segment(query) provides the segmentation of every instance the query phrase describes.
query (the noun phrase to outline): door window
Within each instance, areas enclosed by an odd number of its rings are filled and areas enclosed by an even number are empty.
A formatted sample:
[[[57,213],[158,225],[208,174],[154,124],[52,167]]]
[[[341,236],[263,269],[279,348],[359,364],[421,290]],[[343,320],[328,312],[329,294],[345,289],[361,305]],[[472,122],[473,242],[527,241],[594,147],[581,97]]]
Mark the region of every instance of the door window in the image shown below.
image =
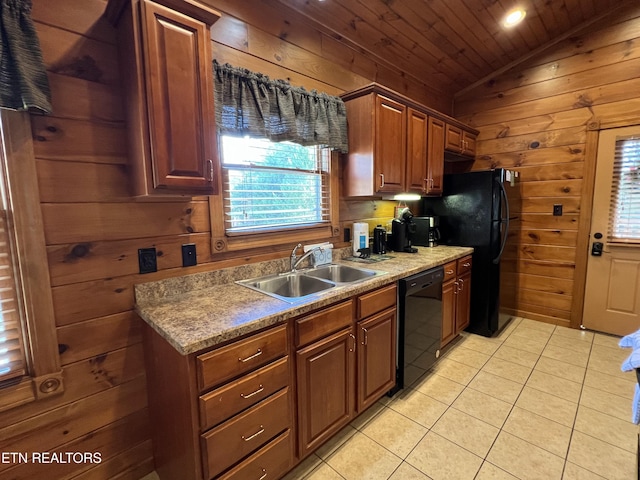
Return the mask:
[[[640,243],[640,136],[616,138],[615,147],[611,193],[609,224],[609,242]]]

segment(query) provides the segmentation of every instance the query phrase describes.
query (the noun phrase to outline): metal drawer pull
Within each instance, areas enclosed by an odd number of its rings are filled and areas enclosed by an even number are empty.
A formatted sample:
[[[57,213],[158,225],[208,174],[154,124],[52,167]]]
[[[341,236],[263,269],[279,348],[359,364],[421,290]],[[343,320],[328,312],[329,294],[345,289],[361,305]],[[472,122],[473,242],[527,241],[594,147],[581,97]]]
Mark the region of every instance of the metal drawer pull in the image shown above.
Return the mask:
[[[214,178],[214,173],[213,162],[210,158],[207,162],[208,164],[208,172],[209,176],[208,180],[211,182],[213,182]]]
[[[259,348],[258,348],[256,353],[250,356],[243,359],[244,358],[239,357],[239,361],[244,363],[257,357],[263,353],[261,349]]]
[[[459,291],[459,285],[458,281],[454,281],[454,286],[455,286],[454,290],[454,294],[456,294],[457,295]]]
[[[258,480],[263,480],[267,477],[267,473],[266,469],[263,468],[262,470],[263,474]]]
[[[353,340],[353,348],[349,349],[350,353],[351,352],[355,351],[357,342],[356,338],[353,334],[349,334],[349,335]]]
[[[247,437],[246,438],[243,434],[241,438],[246,442],[251,440],[253,439],[264,432],[265,430],[263,426],[261,425],[259,426],[260,430],[253,434]]]
[[[465,282],[461,279],[457,280],[459,281],[459,291],[463,291],[464,283]]]
[[[366,328],[362,327],[362,329],[364,333],[364,338],[362,344],[366,346],[368,342],[368,332]]]
[[[263,391],[264,391],[264,388],[262,384],[260,384],[258,389],[255,391],[251,393],[247,394],[241,393],[240,396],[245,399],[246,399],[250,398]]]
[[[456,273],[452,270],[447,270],[445,273],[448,275],[449,275]]]
[[[466,267],[470,267],[472,265],[468,262],[466,262],[462,264],[464,265],[462,266]]]

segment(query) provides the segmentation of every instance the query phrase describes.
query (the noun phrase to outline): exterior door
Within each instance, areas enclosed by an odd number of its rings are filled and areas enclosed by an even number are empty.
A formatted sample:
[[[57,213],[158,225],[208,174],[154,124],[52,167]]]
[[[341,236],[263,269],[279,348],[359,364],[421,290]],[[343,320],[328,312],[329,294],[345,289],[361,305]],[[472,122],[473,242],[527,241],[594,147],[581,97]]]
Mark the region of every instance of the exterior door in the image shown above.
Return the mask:
[[[640,190],[635,199],[634,191],[640,182],[640,159],[640,127],[617,128],[600,132],[599,140],[590,236],[591,248],[588,262],[583,317],[583,326],[589,329],[619,335],[626,335],[640,328]],[[636,145],[628,144],[625,148],[619,141],[638,139]]]

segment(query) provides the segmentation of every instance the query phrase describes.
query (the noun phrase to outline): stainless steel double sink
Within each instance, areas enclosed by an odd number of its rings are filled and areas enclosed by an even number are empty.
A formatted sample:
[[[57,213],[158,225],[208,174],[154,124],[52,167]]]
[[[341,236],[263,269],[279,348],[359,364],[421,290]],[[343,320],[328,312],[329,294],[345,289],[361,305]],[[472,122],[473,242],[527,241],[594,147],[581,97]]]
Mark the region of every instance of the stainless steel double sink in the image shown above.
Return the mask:
[[[381,272],[338,264],[330,264],[309,269],[279,274],[274,274],[256,278],[238,281],[236,283],[290,303],[310,300],[322,292],[343,285],[356,283],[365,280],[383,272]]]

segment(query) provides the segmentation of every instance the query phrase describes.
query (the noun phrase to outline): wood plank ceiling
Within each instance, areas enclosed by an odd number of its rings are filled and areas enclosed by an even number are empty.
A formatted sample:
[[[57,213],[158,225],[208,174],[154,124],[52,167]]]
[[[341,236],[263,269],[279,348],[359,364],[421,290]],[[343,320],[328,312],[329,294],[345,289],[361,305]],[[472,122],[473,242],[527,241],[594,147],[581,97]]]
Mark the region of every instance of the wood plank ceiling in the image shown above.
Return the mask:
[[[317,22],[326,33],[358,50],[374,57],[382,64],[423,83],[435,92],[453,96],[528,57],[533,53],[574,34],[586,32],[591,24],[635,0],[366,0],[277,0],[283,4]],[[502,26],[502,19],[517,5],[527,11],[525,21],[510,30]]]

